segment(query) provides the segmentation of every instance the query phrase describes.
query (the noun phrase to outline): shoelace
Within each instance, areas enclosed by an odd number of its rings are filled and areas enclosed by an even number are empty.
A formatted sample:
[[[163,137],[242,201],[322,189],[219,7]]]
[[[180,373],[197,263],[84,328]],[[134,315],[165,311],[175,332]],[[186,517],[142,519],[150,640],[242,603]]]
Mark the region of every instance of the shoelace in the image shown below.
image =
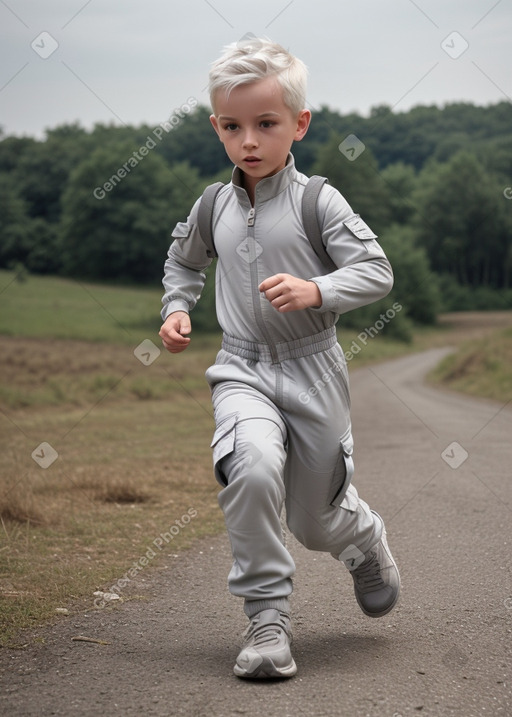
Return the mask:
[[[255,631],[254,635],[254,639],[253,646],[259,646],[264,644],[273,643],[277,643],[279,640],[281,629],[274,626],[265,626],[260,629]]]
[[[252,639],[253,643],[253,646],[258,646],[274,642],[275,643],[279,642],[281,633],[286,631],[284,627],[275,623],[271,623],[260,626],[262,627],[250,625],[245,636],[246,640]]]
[[[358,567],[353,573],[353,574],[362,593],[365,593],[375,591],[381,588],[385,584],[381,574],[380,564],[375,553],[371,553],[370,558]]]

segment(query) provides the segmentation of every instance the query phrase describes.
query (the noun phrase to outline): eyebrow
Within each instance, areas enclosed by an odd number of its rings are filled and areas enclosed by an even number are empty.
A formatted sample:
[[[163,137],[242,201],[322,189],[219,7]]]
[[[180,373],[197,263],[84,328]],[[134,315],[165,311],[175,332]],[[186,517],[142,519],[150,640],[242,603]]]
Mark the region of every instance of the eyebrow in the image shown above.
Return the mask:
[[[258,119],[268,116],[280,116],[278,112],[270,111],[266,112],[264,112],[258,115],[257,116]],[[236,118],[230,116],[220,115],[219,116],[219,120],[227,121],[225,120],[233,121],[237,121]]]

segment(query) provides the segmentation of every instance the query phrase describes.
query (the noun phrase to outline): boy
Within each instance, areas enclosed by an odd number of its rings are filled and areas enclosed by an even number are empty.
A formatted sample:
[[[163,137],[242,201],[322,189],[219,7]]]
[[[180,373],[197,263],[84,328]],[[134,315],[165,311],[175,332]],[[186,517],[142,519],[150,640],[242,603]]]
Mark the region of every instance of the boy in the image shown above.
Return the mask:
[[[376,300],[388,294],[393,282],[392,269],[374,235],[333,186],[324,185],[317,201],[323,241],[338,269],[328,274],[304,233],[300,202],[308,178],[296,171],[290,145],[305,136],[312,116],[305,106],[306,67],[275,42],[254,39],[229,46],[210,71],[211,123],[234,166],[232,182],[221,189],[214,207],[212,226],[218,261],[216,272],[216,309],[223,336],[222,347],[206,376],[211,388],[216,426],[212,444],[215,475],[220,484],[219,503],[224,513],[234,559],[228,582],[231,593],[244,598],[244,610],[250,621],[233,671],[240,677],[290,677],[297,672],[290,648],[291,639],[289,598],[295,565],[283,542],[280,514],[285,503],[288,528],[306,548],[330,553],[351,570],[356,598],[364,613],[374,618],[387,614],[397,603],[400,585],[398,570],[388,548],[382,520],[359,496],[351,481],[353,470],[348,378],[345,357],[336,339],[335,322],[340,314]],[[190,314],[201,292],[210,256],[197,228],[198,199],[186,223],[176,225],[165,268],[161,339],[171,354],[183,351],[190,344]]]

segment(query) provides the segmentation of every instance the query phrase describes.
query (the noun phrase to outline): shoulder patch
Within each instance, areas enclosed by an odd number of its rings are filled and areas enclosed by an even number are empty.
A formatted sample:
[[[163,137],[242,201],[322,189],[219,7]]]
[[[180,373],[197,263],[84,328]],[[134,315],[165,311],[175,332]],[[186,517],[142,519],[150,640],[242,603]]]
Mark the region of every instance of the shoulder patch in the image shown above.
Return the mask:
[[[367,241],[372,240],[377,238],[377,236],[370,228],[361,218],[359,215],[355,215],[350,218],[344,221],[343,223],[356,237],[362,241]]]
[[[187,224],[189,223],[183,222],[179,222],[175,227],[171,235],[174,238],[188,238],[191,232],[192,227]]]

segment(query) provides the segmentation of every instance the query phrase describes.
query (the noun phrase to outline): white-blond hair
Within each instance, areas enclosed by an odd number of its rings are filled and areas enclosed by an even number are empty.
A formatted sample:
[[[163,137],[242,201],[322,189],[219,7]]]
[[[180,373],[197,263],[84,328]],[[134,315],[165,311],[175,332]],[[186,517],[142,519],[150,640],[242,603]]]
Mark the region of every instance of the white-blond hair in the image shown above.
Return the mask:
[[[224,90],[229,94],[237,86],[253,83],[268,77],[276,77],[283,90],[283,101],[295,115],[305,108],[306,97],[307,69],[304,63],[299,59],[292,55],[280,45],[268,39],[247,35],[239,41],[226,46],[223,55],[212,64],[209,76],[209,89],[211,105],[215,114],[215,95],[220,90]]]

